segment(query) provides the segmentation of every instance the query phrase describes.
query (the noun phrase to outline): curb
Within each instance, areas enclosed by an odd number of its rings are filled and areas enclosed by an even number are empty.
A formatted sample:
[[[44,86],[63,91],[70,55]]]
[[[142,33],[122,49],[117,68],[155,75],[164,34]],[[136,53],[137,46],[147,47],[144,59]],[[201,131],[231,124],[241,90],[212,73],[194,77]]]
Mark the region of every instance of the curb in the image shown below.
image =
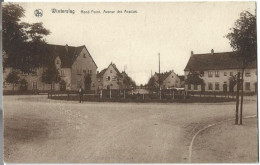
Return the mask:
[[[192,157],[192,147],[195,139],[198,134],[207,129],[218,124],[228,121],[234,120],[236,118],[233,118],[224,120],[211,124],[210,124],[204,127],[198,131],[196,133],[193,137],[189,146],[189,152],[188,163],[191,163]],[[253,116],[249,116],[243,117],[244,119],[253,118],[257,117],[257,115],[251,115]]]

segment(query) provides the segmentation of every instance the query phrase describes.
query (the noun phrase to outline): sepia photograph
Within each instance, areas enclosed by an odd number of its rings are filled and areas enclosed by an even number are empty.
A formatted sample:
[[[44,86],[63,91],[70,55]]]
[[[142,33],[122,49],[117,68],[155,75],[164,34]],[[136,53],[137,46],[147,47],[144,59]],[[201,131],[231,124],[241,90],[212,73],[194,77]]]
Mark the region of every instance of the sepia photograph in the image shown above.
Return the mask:
[[[225,1],[203,2],[180,2],[32,2],[2,2],[2,72],[4,159],[4,163],[259,163],[259,143],[257,95],[258,91],[257,72],[257,38],[256,1],[229,2]]]

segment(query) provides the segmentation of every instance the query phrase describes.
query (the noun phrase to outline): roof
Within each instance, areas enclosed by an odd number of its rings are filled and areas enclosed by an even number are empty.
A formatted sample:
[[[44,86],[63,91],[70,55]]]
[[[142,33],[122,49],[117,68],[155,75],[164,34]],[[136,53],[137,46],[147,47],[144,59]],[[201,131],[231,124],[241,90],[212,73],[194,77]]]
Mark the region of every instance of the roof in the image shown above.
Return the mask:
[[[85,47],[87,51],[88,51],[85,45],[76,47],[72,46],[64,45],[56,45],[48,44],[47,47],[47,51],[54,57],[55,57],[59,56],[61,60],[61,67],[65,68],[69,68],[72,67],[73,64],[80,53]],[[97,66],[95,62],[89,52],[88,53],[96,66]]]
[[[122,75],[117,68],[116,65],[111,62],[111,64],[109,64],[109,66],[101,71],[101,72],[97,74],[97,75],[98,78],[102,78],[105,72],[106,72],[110,65],[112,66],[120,77],[124,77]]]
[[[107,69],[108,68],[104,69],[96,75],[98,76],[96,77],[102,78]]]
[[[160,80],[160,81],[164,81],[173,71],[168,71],[170,72],[159,73],[161,74],[157,73],[154,74],[159,78],[159,74],[160,75]]]
[[[192,70],[196,71],[211,70],[233,69],[238,69],[240,65],[240,63],[236,60],[235,60],[237,57],[236,52],[223,52],[219,53],[215,53],[211,54],[212,53],[204,54],[197,54],[191,55],[191,56],[184,70],[184,71],[188,71]],[[247,68],[256,68],[256,62],[258,61],[255,61],[251,63]]]

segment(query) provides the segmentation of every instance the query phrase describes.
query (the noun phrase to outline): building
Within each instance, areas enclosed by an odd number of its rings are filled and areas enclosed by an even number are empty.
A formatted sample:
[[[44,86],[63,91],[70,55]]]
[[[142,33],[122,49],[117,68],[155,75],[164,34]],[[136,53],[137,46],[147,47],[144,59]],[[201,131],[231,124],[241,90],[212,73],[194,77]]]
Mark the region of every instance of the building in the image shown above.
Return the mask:
[[[162,89],[176,88],[180,88],[181,86],[181,81],[177,74],[172,70],[167,72],[162,73],[158,74],[160,73],[156,73],[152,76],[154,77],[156,82],[156,86],[159,86],[159,74],[160,76],[160,80],[161,84],[160,84]]]
[[[187,79],[188,74],[192,71],[200,74],[200,78],[203,79],[204,84],[200,85],[185,84],[185,89],[189,91],[211,91],[222,92],[220,91],[229,92],[236,91],[236,85],[232,85],[232,79],[236,76],[238,72],[242,73],[239,68],[240,64],[236,59],[236,52],[228,52],[214,53],[214,50],[212,49],[211,53],[201,54],[194,54],[192,50],[189,60],[184,70],[185,74],[185,79]],[[245,70],[244,77],[244,92],[257,92],[257,61],[253,61]]]
[[[116,65],[111,62],[107,68],[102,70],[101,72],[97,74],[97,79],[98,89],[108,89],[106,90],[113,89],[122,89],[123,87],[123,77],[122,75],[117,68]]]
[[[51,88],[54,90],[77,90],[80,86],[84,89],[86,88],[86,84],[84,84],[84,80],[86,75],[91,75],[91,90],[96,90],[96,78],[97,66],[95,62],[86,47],[87,46],[82,46],[76,47],[65,45],[54,45],[48,44],[46,52],[53,57],[54,61],[49,61],[54,63],[62,79],[61,83],[53,84],[47,84],[42,82],[42,73],[48,68],[44,66],[36,69],[35,68],[35,73],[23,73],[18,70],[20,79],[24,79],[28,82],[27,90],[51,90]],[[3,90],[12,90],[12,85],[5,82],[7,75],[14,69],[10,68],[3,68]],[[14,89],[19,91],[19,85],[16,85]]]

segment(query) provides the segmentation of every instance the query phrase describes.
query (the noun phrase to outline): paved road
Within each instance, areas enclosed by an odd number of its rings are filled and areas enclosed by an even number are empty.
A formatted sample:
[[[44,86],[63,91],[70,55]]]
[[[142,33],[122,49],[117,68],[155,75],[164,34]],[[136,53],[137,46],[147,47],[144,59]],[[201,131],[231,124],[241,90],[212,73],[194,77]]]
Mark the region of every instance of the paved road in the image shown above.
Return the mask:
[[[84,103],[49,100],[44,96],[4,96],[4,132],[5,144],[4,149],[5,153],[4,157],[6,162],[47,163],[85,163],[102,162],[115,163],[174,163],[187,162],[189,144],[193,136],[197,130],[210,123],[233,117],[234,116],[235,103],[209,104],[175,104],[171,103],[167,104],[151,103]],[[255,98],[250,101],[245,101],[244,110],[245,115],[256,115],[257,109]]]

